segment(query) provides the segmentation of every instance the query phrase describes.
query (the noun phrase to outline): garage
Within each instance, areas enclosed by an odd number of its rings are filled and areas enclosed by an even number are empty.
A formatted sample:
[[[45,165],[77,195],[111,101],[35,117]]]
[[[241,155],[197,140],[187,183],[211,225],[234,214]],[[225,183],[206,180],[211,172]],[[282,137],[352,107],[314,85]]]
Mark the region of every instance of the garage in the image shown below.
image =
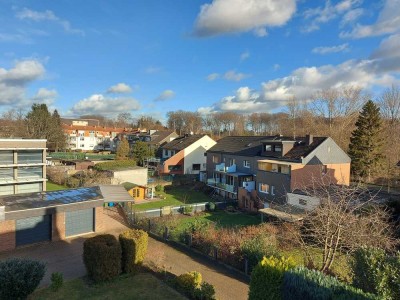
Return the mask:
[[[65,236],[67,237],[81,234],[85,233],[94,232],[94,215],[95,213],[93,208],[88,209],[65,212]]]
[[[51,241],[51,215],[46,215],[42,216],[21,219],[16,220],[16,246],[21,246],[36,243],[47,241]]]

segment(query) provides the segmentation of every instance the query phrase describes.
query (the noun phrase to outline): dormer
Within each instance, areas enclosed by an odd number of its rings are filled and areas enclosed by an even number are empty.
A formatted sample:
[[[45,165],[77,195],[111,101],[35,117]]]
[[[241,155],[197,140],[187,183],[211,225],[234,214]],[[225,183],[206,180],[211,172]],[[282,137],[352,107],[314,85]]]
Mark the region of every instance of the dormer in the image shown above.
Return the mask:
[[[262,141],[263,149],[261,154],[262,156],[275,157],[282,157],[287,153],[294,147],[295,143],[295,141],[289,138],[285,138],[278,136],[280,137],[275,137],[275,138]]]

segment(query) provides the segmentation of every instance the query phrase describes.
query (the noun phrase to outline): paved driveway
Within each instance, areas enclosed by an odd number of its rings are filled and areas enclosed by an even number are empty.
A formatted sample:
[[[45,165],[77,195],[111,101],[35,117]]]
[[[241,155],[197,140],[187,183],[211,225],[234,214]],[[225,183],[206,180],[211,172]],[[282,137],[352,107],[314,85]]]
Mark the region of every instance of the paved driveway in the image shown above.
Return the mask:
[[[186,254],[154,239],[150,238],[146,261],[154,260],[166,266],[167,270],[177,275],[190,271],[197,271],[201,273],[204,280],[215,285],[218,299],[225,300],[237,300],[247,299],[248,288],[248,284],[237,277],[228,272],[223,268],[201,257],[194,255]],[[47,266],[47,272],[40,286],[47,286],[50,282],[51,273],[56,272],[62,272],[66,280],[84,276],[86,272],[83,262],[82,256],[83,242],[88,237],[93,236],[93,234],[87,235],[65,241],[54,242],[35,245],[0,254],[0,260],[13,257],[29,258],[44,261]],[[121,216],[114,210],[107,210],[105,218],[106,232],[117,235],[127,228]]]

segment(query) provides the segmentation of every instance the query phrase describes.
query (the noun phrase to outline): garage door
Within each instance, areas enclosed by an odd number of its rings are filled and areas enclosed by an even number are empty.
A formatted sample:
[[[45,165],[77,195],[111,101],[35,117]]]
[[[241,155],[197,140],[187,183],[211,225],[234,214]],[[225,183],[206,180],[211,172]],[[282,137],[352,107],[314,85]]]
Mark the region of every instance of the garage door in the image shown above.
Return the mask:
[[[66,212],[65,219],[66,217],[65,224],[65,230],[66,230],[65,234],[67,237],[70,236],[86,233],[94,231],[94,209],[93,208],[89,209]]]
[[[34,217],[23,219],[16,220],[16,246],[20,246],[30,244],[46,241],[51,241],[51,215],[46,215],[44,216]]]

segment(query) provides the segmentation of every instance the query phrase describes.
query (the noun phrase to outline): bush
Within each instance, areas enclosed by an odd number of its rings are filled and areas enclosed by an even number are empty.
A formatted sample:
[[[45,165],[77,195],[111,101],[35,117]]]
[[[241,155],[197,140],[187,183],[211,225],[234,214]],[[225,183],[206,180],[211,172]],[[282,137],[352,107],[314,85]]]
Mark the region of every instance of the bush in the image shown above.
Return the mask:
[[[241,251],[248,260],[249,272],[262,260],[264,256],[274,256],[278,255],[275,236],[269,236],[266,234],[261,234],[253,237],[253,238],[246,240],[241,244]]]
[[[121,247],[117,239],[113,235],[107,234],[99,235],[85,240],[84,245],[83,257],[88,276],[96,282],[100,282],[110,280],[119,275],[121,271]]]
[[[215,211],[216,207],[215,203],[213,202],[208,202],[206,205],[206,210],[211,212]]]
[[[143,263],[147,251],[148,241],[148,235],[145,231],[141,230],[134,229],[130,229],[123,232],[119,235],[119,240],[121,245],[122,253],[122,269],[124,273],[128,273],[135,272],[139,266]]]
[[[162,185],[158,184],[157,186],[156,184],[155,191],[158,192],[164,191],[164,187]]]
[[[189,215],[192,214],[194,209],[192,205],[187,205],[183,207],[183,212],[185,215]]]
[[[262,260],[254,269],[251,275],[251,278],[249,292],[249,299],[251,300],[272,299],[270,300],[278,299],[282,299],[281,291],[282,287],[284,272],[290,269],[295,267],[294,262],[291,257],[287,258],[283,257],[279,258],[272,256],[268,258],[264,257]]]
[[[63,283],[63,274],[59,272],[55,272],[51,274],[51,283],[50,287],[53,291],[57,291],[62,287]]]
[[[98,171],[114,170],[118,170],[136,166],[136,161],[134,160],[115,160],[113,161],[105,162],[96,164],[93,168],[94,169]]]
[[[180,289],[185,293],[191,296],[192,297],[194,297],[195,291],[195,290],[200,288],[201,286],[202,281],[202,277],[200,273],[195,271],[191,271],[180,275],[176,278],[176,282],[179,289]]]
[[[365,291],[379,295],[383,299],[400,299],[400,254],[394,257],[387,256],[384,250],[373,248],[360,248],[354,253],[352,265],[352,269],[354,274],[353,285]]]
[[[24,299],[36,289],[45,275],[46,268],[44,263],[37,261],[26,259],[21,259],[15,258],[0,262],[0,299],[7,300],[20,299]]]
[[[367,294],[360,290],[347,285],[330,276],[325,275],[318,271],[309,269],[302,267],[298,267],[296,268],[285,272],[283,281],[282,294],[284,300],[306,299],[313,300],[331,300],[329,299],[340,300],[350,299],[353,300],[375,300],[379,299],[375,295]]]
[[[206,282],[202,282],[200,288],[195,289],[194,296],[195,299],[204,300],[212,300],[216,299],[215,296],[215,289],[213,285]]]

